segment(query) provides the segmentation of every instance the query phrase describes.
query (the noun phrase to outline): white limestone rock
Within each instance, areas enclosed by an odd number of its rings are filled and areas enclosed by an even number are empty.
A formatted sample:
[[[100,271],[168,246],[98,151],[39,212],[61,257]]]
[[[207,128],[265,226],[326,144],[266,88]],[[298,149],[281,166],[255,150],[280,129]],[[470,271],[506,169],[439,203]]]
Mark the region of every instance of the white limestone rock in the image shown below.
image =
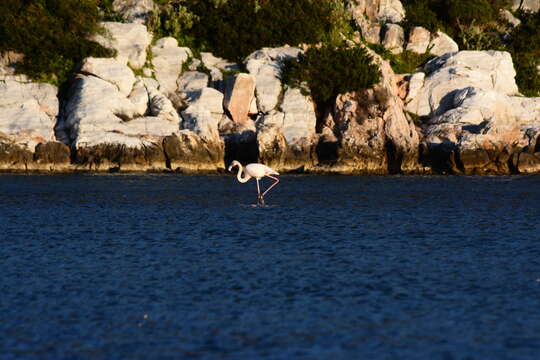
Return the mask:
[[[178,47],[178,43],[177,40],[171,37],[166,37],[158,40],[152,48],[152,62],[154,69],[155,78],[160,84],[159,90],[165,94],[174,93],[177,89],[177,80],[182,70],[182,65],[192,54],[191,49],[184,47]]]
[[[246,58],[245,62],[248,72],[255,77],[255,93],[258,110],[262,112],[268,112],[272,110],[277,106],[282,89],[281,80],[281,67],[284,60],[296,58],[302,53],[301,49],[285,46],[276,48],[265,48],[255,51]]]
[[[17,81],[18,77],[5,76],[0,83],[0,137],[8,141],[13,144],[21,146],[33,152],[37,144],[55,140],[54,133],[54,128],[59,109],[59,105],[57,95],[58,90],[55,86],[43,83],[23,82]]]
[[[189,93],[189,106],[181,113],[183,120],[183,128],[193,131],[200,137],[210,142],[221,143],[219,136],[218,125],[224,113],[223,108],[223,99],[224,97],[222,93],[212,88],[204,88]]]
[[[126,95],[129,95],[135,81],[135,77],[132,70],[127,65],[120,62],[113,58],[95,58],[92,57],[84,59],[80,72],[96,76],[101,79],[116,85],[120,92]]]
[[[440,31],[438,31],[432,35],[430,42],[428,46],[429,52],[435,55],[440,56],[450,52],[456,52],[460,50],[456,42],[446,34]]]
[[[186,71],[178,78],[177,82],[178,92],[187,92],[202,89],[208,87],[209,78],[207,74],[201,72],[195,71]]]
[[[107,35],[96,35],[93,39],[103,46],[117,51],[117,58],[120,62],[127,63],[132,67],[136,69],[140,69],[145,65],[147,53],[147,49],[152,40],[152,36],[148,32],[146,26],[140,24],[130,23],[104,22],[100,24],[107,31]]]
[[[514,77],[515,72],[510,54],[506,52],[494,51],[462,51],[457,53],[448,53],[432,60],[426,64],[425,69],[427,73],[423,86],[414,98],[408,97],[409,102],[407,107],[410,111],[419,115],[432,117],[443,113],[450,108],[453,100],[452,92],[471,86],[477,87],[488,90],[492,89],[504,95],[511,95],[519,93]]]
[[[280,111],[284,113],[282,129],[283,134],[288,144],[293,145],[296,143],[305,139],[311,140],[315,134],[316,117],[314,105],[313,101],[308,97],[302,94],[299,88],[287,88],[284,94],[283,102],[280,107]]]
[[[406,48],[407,51],[411,51],[420,54],[426,53],[431,38],[431,34],[428,30],[423,27],[418,26],[411,29],[409,36],[408,42]]]

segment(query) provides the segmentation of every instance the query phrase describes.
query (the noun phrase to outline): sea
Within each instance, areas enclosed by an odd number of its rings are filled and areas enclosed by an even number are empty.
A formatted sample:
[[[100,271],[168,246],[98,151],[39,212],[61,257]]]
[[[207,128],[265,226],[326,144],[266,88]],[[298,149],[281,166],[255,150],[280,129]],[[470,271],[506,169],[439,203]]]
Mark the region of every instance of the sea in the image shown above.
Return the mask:
[[[52,175],[0,174],[0,359],[405,359],[454,360],[540,359],[540,176],[281,176],[281,181],[266,197],[266,206],[258,206],[255,181],[239,184],[233,175],[192,176],[176,174],[75,174]]]

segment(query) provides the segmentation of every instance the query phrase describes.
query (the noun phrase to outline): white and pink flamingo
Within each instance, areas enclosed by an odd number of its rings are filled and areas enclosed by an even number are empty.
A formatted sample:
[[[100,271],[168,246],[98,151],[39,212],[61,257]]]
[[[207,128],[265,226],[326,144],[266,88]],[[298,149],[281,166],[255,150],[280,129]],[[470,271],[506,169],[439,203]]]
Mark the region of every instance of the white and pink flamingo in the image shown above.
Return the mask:
[[[274,186],[278,184],[280,180],[272,175],[279,175],[279,173],[271,168],[263,164],[257,163],[251,163],[243,167],[239,161],[233,160],[228,168],[230,172],[234,167],[238,167],[239,169],[237,174],[237,178],[240,183],[244,183],[250,180],[252,177],[255,178],[257,183],[258,199],[257,203],[260,205],[265,205],[264,197]],[[266,176],[274,180],[274,183],[270,186],[262,193],[261,193],[259,181]]]

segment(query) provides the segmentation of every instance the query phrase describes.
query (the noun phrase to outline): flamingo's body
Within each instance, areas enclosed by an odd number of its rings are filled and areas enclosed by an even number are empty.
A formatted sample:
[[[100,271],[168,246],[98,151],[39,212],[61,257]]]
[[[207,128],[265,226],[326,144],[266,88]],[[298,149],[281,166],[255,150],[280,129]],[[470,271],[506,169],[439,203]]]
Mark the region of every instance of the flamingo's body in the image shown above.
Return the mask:
[[[237,161],[234,159],[228,169],[230,172],[235,167],[239,168],[237,175],[238,182],[244,183],[248,181],[252,178],[255,178],[257,183],[258,197],[258,203],[264,206],[264,197],[268,192],[272,188],[279,183],[279,179],[271,175],[279,175],[279,173],[271,168],[263,164],[257,163],[250,163],[244,167]],[[259,182],[265,176],[275,180],[273,184],[261,194]]]

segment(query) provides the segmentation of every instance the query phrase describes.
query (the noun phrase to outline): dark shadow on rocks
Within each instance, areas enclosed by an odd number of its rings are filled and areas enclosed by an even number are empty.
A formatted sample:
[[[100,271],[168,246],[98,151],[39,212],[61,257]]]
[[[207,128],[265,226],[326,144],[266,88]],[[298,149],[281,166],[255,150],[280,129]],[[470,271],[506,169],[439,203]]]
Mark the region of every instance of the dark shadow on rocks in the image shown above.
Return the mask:
[[[243,164],[254,163],[258,162],[259,152],[258,145],[255,131],[245,131],[241,133],[234,133],[224,136],[225,148],[225,165],[228,166],[233,160],[237,160]]]

